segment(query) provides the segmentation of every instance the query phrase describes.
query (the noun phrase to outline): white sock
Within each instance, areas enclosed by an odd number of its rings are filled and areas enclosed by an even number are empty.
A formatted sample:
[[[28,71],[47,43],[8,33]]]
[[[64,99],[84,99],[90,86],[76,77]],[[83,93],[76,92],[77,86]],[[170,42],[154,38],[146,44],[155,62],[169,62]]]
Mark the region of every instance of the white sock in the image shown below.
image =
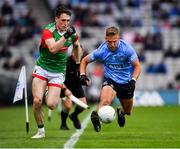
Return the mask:
[[[38,128],[38,132],[43,133],[45,132],[44,126],[43,128]]]

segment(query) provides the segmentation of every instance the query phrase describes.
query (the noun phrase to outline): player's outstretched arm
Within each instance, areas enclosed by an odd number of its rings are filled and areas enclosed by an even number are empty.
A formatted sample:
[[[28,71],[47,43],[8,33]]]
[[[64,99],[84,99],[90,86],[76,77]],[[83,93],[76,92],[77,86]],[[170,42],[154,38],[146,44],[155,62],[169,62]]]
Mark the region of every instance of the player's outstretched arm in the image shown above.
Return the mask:
[[[86,71],[87,65],[90,63],[89,56],[88,54],[87,56],[85,56],[82,60],[80,64],[80,82],[82,85],[86,85],[87,86],[91,84],[89,83],[91,83],[86,74]]]
[[[133,79],[135,79],[135,82],[137,80],[140,74],[141,70],[140,64],[139,60],[137,60],[132,63],[134,68],[133,75]]]

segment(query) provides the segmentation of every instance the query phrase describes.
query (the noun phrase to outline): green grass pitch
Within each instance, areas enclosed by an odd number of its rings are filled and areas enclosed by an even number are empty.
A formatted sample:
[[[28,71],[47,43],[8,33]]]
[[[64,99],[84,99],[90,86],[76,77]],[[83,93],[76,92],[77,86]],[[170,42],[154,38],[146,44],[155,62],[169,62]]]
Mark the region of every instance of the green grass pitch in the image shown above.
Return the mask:
[[[119,128],[116,120],[110,124],[103,124],[101,132],[97,133],[93,130],[92,124],[89,122],[86,129],[80,137],[74,148],[180,148],[180,106],[165,106],[163,107],[134,107],[133,112],[131,116],[126,116],[126,124],[124,128]],[[16,106],[8,108],[0,108],[0,148],[62,148],[71,135],[76,131],[72,124],[70,120],[68,120],[69,131],[65,131],[59,130],[60,124],[60,119],[57,110],[53,111],[51,123],[47,121],[47,109],[48,108],[44,107],[45,118],[46,138],[38,140],[31,139],[31,136],[35,134],[37,130],[32,110],[32,106],[29,107],[29,111],[30,129],[28,134],[26,133],[25,122],[25,113],[24,106]],[[89,111],[88,109],[79,116],[82,122],[85,117]]]

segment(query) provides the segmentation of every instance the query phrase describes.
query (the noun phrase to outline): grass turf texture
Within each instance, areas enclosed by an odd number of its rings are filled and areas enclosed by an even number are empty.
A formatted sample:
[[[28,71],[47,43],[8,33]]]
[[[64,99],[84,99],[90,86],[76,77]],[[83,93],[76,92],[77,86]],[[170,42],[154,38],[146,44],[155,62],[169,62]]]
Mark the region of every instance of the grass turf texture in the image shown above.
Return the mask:
[[[180,107],[172,106],[167,106],[163,107],[135,107],[131,116],[126,116],[126,124],[124,128],[119,128],[116,120],[110,124],[103,124],[101,132],[97,133],[94,131],[91,123],[89,123],[83,134],[80,136],[79,141],[75,144],[74,148],[148,148],[180,148]],[[62,148],[66,142],[75,131],[75,129],[69,119],[68,120],[69,131],[59,130],[60,124],[60,120],[56,109],[52,114],[52,118],[51,122],[47,122],[47,108],[44,106],[45,118],[46,138],[39,140],[31,139],[31,136],[35,134],[37,130],[31,106],[29,108],[30,129],[29,134],[26,134],[25,123],[25,111],[23,105],[22,107],[0,108],[0,148]],[[82,121],[89,111],[88,109],[79,116]]]

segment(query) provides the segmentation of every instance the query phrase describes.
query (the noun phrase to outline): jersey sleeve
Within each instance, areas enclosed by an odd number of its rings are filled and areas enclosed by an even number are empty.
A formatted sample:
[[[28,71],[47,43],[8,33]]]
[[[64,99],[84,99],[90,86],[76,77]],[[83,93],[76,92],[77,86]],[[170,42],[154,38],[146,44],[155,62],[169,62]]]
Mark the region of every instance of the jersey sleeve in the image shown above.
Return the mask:
[[[42,41],[44,41],[48,39],[53,38],[53,34],[47,29],[44,29],[42,32],[41,39],[42,37]]]
[[[102,61],[103,54],[104,48],[104,44],[103,42],[100,46],[91,53],[90,54],[90,58],[89,56],[90,60],[90,61],[94,61],[97,60]]]
[[[137,53],[136,53],[135,49],[131,46],[129,44],[127,55],[128,53],[128,56],[131,62],[132,62],[138,59]]]
[[[90,54],[89,59],[90,57],[90,61],[100,60],[101,58],[100,59],[101,55],[100,49],[97,49],[95,50],[91,53]]]

